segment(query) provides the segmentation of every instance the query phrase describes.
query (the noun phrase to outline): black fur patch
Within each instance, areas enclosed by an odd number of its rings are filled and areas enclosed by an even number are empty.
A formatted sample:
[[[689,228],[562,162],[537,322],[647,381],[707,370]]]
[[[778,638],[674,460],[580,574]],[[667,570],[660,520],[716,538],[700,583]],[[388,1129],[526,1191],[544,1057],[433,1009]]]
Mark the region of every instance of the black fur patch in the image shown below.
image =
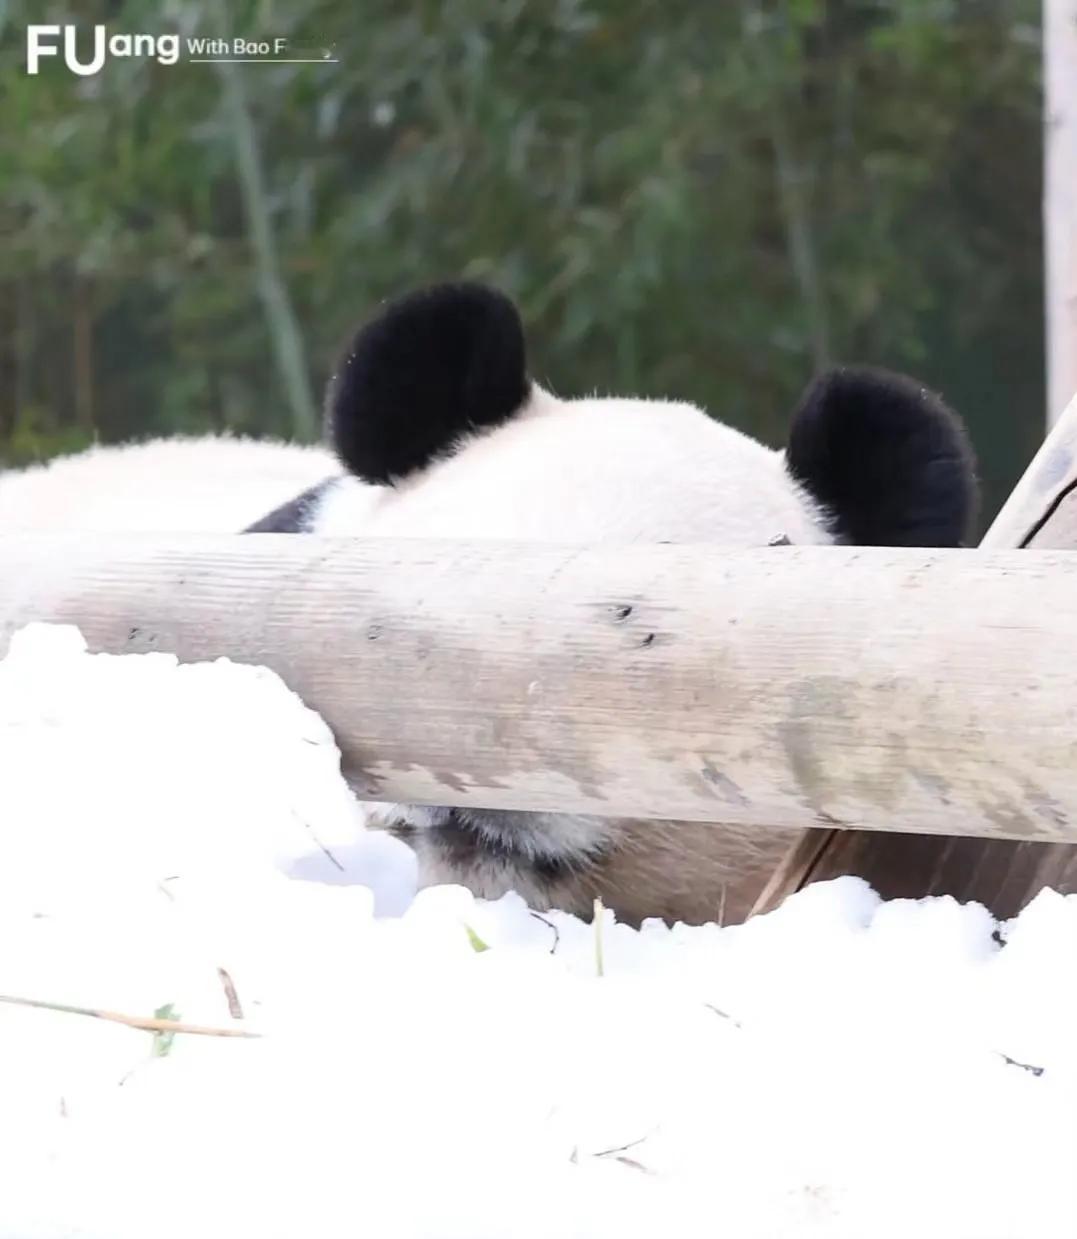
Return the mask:
[[[978,493],[972,452],[962,423],[940,398],[912,379],[883,370],[843,367],[824,373],[808,387],[793,418],[786,458],[788,470],[833,517],[835,536],[854,545],[948,547],[966,544],[977,512]]]
[[[360,330],[331,383],[327,399],[328,436],[345,468],[368,483],[387,483],[422,467],[447,450],[469,429],[497,425],[510,417],[523,405],[528,389],[523,331],[517,309],[506,296],[479,284],[461,283],[432,286],[390,303],[377,318]]]
[[[312,517],[318,501],[326,487],[332,479],[328,479],[303,492],[293,499],[278,507],[242,531],[244,533],[304,533],[310,531]]]
[[[535,852],[513,845],[511,829],[501,833],[484,830],[472,820],[466,811],[447,809],[443,824],[416,827],[402,820],[391,825],[390,833],[413,847],[421,842],[437,851],[445,862],[461,873],[494,862],[520,873],[527,873],[540,882],[551,882],[564,879],[602,861],[608,853],[607,847],[597,846],[582,852],[560,854]],[[497,811],[486,811],[484,817],[497,818]]]

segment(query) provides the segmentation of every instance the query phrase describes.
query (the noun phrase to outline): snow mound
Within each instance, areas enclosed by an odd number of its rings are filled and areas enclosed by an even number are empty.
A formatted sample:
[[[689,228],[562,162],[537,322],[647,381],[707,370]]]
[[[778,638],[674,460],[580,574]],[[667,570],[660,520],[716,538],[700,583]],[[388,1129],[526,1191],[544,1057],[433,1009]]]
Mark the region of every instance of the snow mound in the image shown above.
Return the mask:
[[[257,1039],[154,1033],[80,1015],[0,1002],[0,1235],[5,1239],[173,1239],[344,1239],[527,1239],[720,1236],[724,1239],[1072,1239],[1077,1221],[1077,900],[1043,892],[1015,922],[999,928],[982,908],[945,899],[883,903],[856,879],[818,885],[741,928],[589,925],[559,913],[534,914],[515,896],[487,904],[452,886],[415,893],[414,858],[401,844],[363,831],[327,727],[270,672],[226,662],[182,667],[170,655],[90,656],[73,629],[32,626],[18,635],[0,669],[0,995],[261,1034]]]

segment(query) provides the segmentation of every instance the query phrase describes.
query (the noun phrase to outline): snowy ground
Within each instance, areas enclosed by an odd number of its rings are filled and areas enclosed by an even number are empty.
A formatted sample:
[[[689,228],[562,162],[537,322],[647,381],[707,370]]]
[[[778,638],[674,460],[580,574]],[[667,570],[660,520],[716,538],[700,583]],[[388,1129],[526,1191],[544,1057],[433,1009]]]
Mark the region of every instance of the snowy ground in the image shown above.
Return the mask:
[[[0,667],[0,994],[261,1033],[260,1039],[157,1035],[87,1017],[0,1003],[0,1237],[80,1236],[95,1239],[334,1239],[719,1236],[723,1239],[1049,1239],[1077,1234],[1077,901],[1045,893],[1002,934],[982,909],[942,900],[884,905],[856,880],[817,886],[741,929],[629,928],[604,922],[599,959],[594,928],[564,915],[534,916],[514,897],[483,905],[455,887],[414,894],[410,852],[382,836],[362,836],[327,728],[269,672],[222,663],[178,668],[170,656],[89,657],[71,629],[26,629]]]

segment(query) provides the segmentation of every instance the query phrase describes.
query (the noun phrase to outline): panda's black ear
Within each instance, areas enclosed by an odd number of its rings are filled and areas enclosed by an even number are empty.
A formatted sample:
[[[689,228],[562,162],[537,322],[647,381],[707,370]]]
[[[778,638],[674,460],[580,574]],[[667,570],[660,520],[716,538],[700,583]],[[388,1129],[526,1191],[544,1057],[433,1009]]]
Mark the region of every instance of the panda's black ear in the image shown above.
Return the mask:
[[[966,545],[979,504],[973,455],[962,423],[940,398],[910,378],[879,369],[842,367],[824,373],[808,386],[794,415],[786,456],[787,470],[827,511],[833,521],[833,533],[842,541],[858,545],[945,547]]]
[[[385,483],[423,467],[470,429],[493,426],[511,417],[524,403],[528,390],[523,330],[517,309],[505,295],[477,283],[454,283],[428,287],[393,301],[359,331],[329,385],[326,414],[329,439],[346,469],[371,483]]]

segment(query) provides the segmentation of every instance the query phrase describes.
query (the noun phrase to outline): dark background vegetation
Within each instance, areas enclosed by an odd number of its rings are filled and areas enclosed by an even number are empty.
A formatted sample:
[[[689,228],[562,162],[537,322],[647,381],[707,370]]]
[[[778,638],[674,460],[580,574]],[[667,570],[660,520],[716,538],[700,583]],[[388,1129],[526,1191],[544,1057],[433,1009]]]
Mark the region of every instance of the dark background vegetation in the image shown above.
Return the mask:
[[[533,373],[563,395],[593,391],[680,396],[778,445],[791,404],[815,368],[830,360],[863,360],[909,370],[942,391],[970,422],[993,509],[1034,450],[1044,427],[1040,191],[1039,4],[1034,0],[435,0],[311,0],[226,4],[224,0],[116,0],[64,5],[0,2],[0,460],[17,464],[100,440],[208,430],[305,437],[317,434],[317,397],[345,334],[379,299],[432,279],[460,275],[490,280],[517,297],[530,329]],[[25,22],[70,20],[133,32],[290,38],[293,49],[332,49],[340,64],[242,66],[239,70],[112,60],[96,78],[74,78],[54,59],[33,79],[21,71]]]

